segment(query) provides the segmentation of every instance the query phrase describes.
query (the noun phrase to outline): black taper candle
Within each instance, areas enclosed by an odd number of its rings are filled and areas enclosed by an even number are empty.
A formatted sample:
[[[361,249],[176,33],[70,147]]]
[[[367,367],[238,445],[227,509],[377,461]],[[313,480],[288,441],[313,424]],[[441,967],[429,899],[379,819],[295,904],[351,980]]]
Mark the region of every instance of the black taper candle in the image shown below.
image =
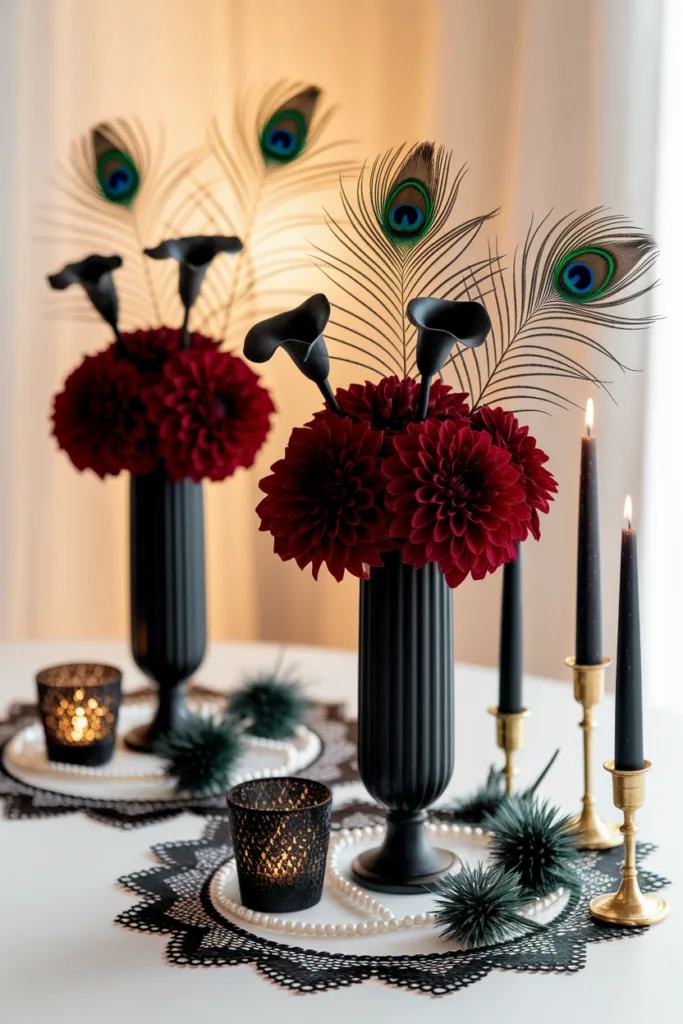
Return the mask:
[[[516,560],[506,563],[504,567],[499,660],[499,693],[498,708],[499,712],[509,714],[520,712],[523,708],[522,697],[523,667],[523,614],[521,544],[516,542]]]
[[[625,514],[629,525],[622,532],[616,676],[615,754],[615,769],[625,771],[639,770],[644,768],[642,686],[638,579],[637,558],[637,533],[631,526],[630,498],[627,498]]]
[[[586,434],[581,439],[581,462],[579,508],[576,605],[576,641],[575,656],[577,665],[594,665],[602,663],[602,629],[598,501],[598,483],[596,437],[591,436],[593,412],[593,400],[589,400],[586,412]]]

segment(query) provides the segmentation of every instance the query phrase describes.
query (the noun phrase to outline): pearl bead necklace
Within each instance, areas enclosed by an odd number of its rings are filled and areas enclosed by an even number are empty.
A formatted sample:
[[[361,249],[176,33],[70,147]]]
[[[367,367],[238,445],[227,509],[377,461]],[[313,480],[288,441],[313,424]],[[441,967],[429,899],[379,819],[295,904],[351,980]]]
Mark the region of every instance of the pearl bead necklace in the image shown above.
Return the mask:
[[[338,868],[339,854],[344,850],[358,843],[385,837],[386,825],[381,824],[357,829],[344,829],[331,837],[327,865],[327,877],[331,887],[356,908],[369,915],[369,920],[344,923],[328,923],[294,920],[251,910],[232,898],[228,891],[236,873],[234,858],[227,862],[214,874],[211,884],[211,897],[218,909],[239,920],[284,935],[343,937],[367,936],[435,925],[435,915],[433,911],[396,917],[393,912],[353,882],[342,875]],[[447,823],[428,823],[425,827],[428,834],[463,835],[487,841],[491,834],[481,828]],[[562,887],[547,897],[535,900],[521,912],[523,917],[532,918],[555,903],[566,893]]]
[[[244,735],[243,740],[245,747],[255,754],[277,752],[284,755],[285,761],[281,766],[235,773],[232,784],[270,777],[291,775],[301,770],[316,757],[320,742],[315,733],[303,726],[298,726],[296,732],[300,747],[291,742]],[[142,769],[117,770],[114,763],[98,767],[46,761],[42,770],[81,777],[89,777],[105,781],[121,781],[132,780],[155,783],[166,776],[163,764],[151,764]],[[42,728],[39,723],[33,723],[23,729],[13,737],[7,747],[9,758],[17,767],[36,771],[35,757],[39,755],[46,758],[46,753]],[[142,708],[145,717],[149,716],[152,707],[139,704],[134,709]],[[213,706],[203,705],[199,711],[211,710]]]

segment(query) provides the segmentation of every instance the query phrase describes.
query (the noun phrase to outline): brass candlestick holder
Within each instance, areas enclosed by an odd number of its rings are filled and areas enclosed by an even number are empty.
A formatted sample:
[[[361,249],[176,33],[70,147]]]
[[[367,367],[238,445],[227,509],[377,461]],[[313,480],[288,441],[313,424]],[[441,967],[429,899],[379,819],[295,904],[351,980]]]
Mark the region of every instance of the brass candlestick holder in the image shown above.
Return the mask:
[[[490,707],[488,712],[496,717],[497,746],[505,752],[505,765],[503,774],[505,779],[505,791],[508,796],[512,795],[513,789],[513,778],[516,773],[514,765],[514,753],[523,747],[525,730],[524,720],[530,713],[527,709],[523,709],[519,712],[512,713],[500,712],[497,707]]]
[[[603,821],[596,811],[596,802],[592,790],[592,745],[593,731],[596,726],[593,716],[593,707],[600,702],[604,696],[605,672],[610,663],[610,658],[603,658],[601,663],[596,665],[577,665],[575,658],[567,658],[565,662],[573,671],[574,699],[583,706],[583,719],[579,724],[583,731],[584,791],[582,813],[573,819],[576,837],[576,845],[578,849],[605,850],[615,847],[623,843],[623,837],[617,824]]]
[[[634,823],[635,812],[644,804],[644,776],[651,766],[651,762],[645,760],[643,769],[624,771],[615,769],[613,760],[605,763],[604,768],[612,774],[614,805],[624,812],[624,823],[621,827],[625,846],[621,885],[617,893],[605,894],[593,899],[590,905],[590,912],[596,919],[609,923],[635,927],[658,923],[668,915],[669,907],[663,897],[643,895],[639,887],[636,860],[636,836],[638,829]]]

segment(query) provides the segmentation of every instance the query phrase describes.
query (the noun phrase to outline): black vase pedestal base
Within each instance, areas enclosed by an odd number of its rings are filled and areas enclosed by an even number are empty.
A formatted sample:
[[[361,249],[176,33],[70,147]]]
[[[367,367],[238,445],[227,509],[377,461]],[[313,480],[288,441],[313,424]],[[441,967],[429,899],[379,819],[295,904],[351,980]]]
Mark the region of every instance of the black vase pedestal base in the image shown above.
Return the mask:
[[[154,753],[153,748],[159,737],[152,734],[151,726],[148,724],[138,726],[129,731],[124,738],[124,743],[127,748],[138,753]]]
[[[355,859],[352,866],[352,874],[362,885],[375,891],[399,894],[416,894],[433,887],[447,873],[456,874],[462,866],[458,857],[451,851],[430,846],[425,829],[426,811],[412,812],[389,810],[387,814],[387,830],[382,846],[364,852]]]
[[[364,887],[375,891],[393,894],[417,894],[434,889],[441,878],[446,874],[456,874],[461,870],[462,864],[455,853],[441,848],[431,848],[433,870],[426,874],[405,876],[394,874],[391,870],[391,865],[386,865],[382,847],[364,852],[355,859],[352,866],[352,874],[356,881]]]
[[[153,754],[156,743],[171,732],[178,728],[188,714],[187,703],[187,686],[184,682],[160,690],[158,707],[151,722],[145,723],[130,730],[124,738],[125,747],[139,753]]]

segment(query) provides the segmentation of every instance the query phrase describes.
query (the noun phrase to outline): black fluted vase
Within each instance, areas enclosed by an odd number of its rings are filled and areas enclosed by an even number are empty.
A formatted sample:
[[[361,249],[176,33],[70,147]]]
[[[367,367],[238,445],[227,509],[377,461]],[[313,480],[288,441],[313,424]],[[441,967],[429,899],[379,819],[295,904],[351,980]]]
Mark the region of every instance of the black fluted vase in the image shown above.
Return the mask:
[[[186,714],[186,683],[202,662],[206,651],[205,550],[202,485],[188,480],[173,482],[161,467],[146,475],[130,475],[130,567],[132,652],[136,663],[159,687],[159,704],[151,725],[131,731],[125,739],[131,749],[148,752],[157,740],[176,727]]]
[[[361,854],[353,863],[353,872],[362,885],[382,892],[419,893],[453,868],[457,859],[450,852],[431,847],[425,832],[426,810],[443,792],[451,779],[454,765],[454,677],[452,593],[437,565],[430,563],[420,570],[402,563],[399,551],[385,555],[383,568],[371,568],[370,578],[360,582],[358,754],[360,776],[369,793],[387,809],[387,834],[382,846]]]

